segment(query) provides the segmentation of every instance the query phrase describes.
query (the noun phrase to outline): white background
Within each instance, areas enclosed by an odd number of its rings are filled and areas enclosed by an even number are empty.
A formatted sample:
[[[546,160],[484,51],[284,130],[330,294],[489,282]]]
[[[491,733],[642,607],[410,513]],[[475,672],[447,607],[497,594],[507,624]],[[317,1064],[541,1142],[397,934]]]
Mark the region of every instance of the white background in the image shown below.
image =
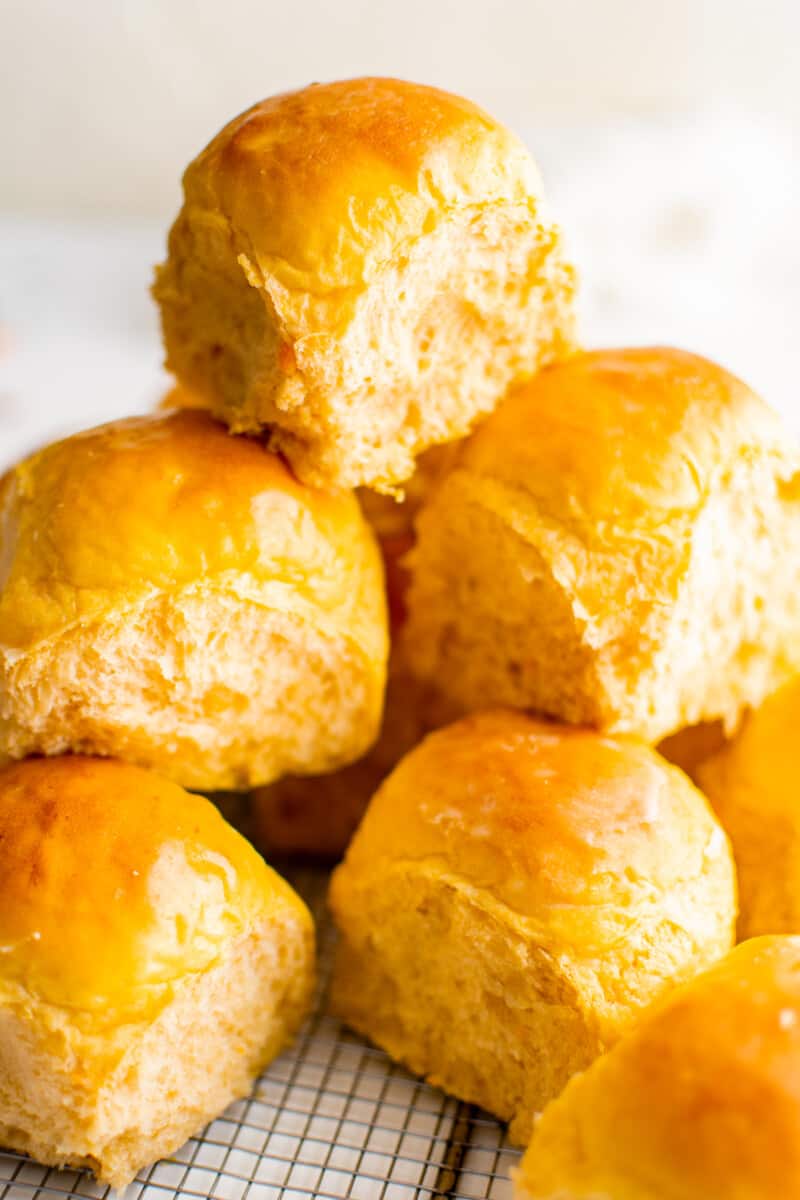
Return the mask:
[[[398,74],[467,93],[514,126],[535,152],[583,273],[585,340],[598,343],[674,342],[716,357],[751,380],[800,428],[800,160],[800,3],[789,0],[423,0],[274,3],[268,0],[3,0],[0,63],[0,462],[7,461],[44,436],[150,406],[163,389],[157,326],[146,288],[178,203],[180,170],[222,123],[251,102],[284,87],[359,73]]]

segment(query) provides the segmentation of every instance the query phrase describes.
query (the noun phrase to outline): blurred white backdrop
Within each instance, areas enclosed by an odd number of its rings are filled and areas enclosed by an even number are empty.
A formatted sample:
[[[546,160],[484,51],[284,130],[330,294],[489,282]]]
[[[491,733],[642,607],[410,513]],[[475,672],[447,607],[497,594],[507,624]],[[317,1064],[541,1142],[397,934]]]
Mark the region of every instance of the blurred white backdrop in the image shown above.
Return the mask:
[[[795,119],[798,100],[797,48],[800,43],[800,6],[796,0],[514,0],[281,0],[83,0],[77,5],[58,0],[5,0],[0,101],[4,163],[4,204],[33,212],[134,213],[166,218],[176,203],[179,169],[227,118],[267,94],[314,80],[361,74],[394,74],[447,87],[470,96],[535,140],[538,122],[566,115],[580,122],[608,112],[659,112],[731,101],[771,118]]]
[[[460,0],[323,0],[278,4],[268,0],[107,0],[4,0],[0,57],[0,464],[47,435],[149,406],[163,389],[157,323],[146,289],[178,200],[181,169],[222,123],[251,102],[282,88],[361,73],[395,74],[452,88],[476,99],[516,128],[537,155],[583,274],[585,340],[598,343],[672,341],[718,358],[753,382],[800,427],[800,236],[797,231],[800,202],[800,71],[800,4],[792,0]]]

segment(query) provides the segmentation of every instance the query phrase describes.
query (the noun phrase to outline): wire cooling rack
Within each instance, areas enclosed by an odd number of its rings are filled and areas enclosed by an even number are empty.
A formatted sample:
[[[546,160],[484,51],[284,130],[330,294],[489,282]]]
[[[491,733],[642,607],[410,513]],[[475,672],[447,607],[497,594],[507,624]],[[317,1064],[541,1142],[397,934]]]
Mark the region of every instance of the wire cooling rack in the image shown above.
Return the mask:
[[[124,1200],[169,1200],[184,1197],[220,1200],[420,1200],[446,1197],[455,1200],[508,1200],[511,1193],[509,1173],[519,1154],[505,1142],[503,1127],[478,1109],[458,1102],[420,1082],[325,1013],[325,1001],[334,934],[325,907],[327,873],[309,868],[285,873],[315,913],[320,947],[320,984],[314,1011],[295,1044],[259,1078],[249,1098],[235,1103],[172,1158],[150,1167],[127,1189]],[[110,1193],[84,1172],[49,1170],[18,1154],[0,1152],[0,1200],[70,1200],[74,1197],[104,1200]]]

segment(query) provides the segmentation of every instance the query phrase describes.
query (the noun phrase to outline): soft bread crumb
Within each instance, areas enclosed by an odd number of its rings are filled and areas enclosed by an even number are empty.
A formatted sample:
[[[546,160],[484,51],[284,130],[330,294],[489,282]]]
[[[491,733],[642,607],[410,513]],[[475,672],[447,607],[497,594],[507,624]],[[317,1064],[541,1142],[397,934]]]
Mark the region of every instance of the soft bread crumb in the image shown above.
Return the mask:
[[[196,790],[240,789],[262,784],[298,769],[323,771],[359,756],[376,736],[381,704],[380,679],[372,676],[359,647],[337,631],[317,628],[313,621],[239,596],[235,585],[227,592],[207,585],[156,598],[135,609],[74,628],[21,657],[6,659],[5,679],[0,687],[0,759],[19,759],[32,754],[82,753],[125,758]]]

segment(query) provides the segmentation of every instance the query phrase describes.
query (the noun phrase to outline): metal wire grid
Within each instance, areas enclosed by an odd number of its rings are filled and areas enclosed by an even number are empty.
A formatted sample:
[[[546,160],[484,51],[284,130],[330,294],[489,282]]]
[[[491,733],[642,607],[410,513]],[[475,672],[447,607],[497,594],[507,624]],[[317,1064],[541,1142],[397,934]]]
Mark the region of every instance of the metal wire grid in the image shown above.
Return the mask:
[[[320,941],[320,985],[314,1011],[294,1046],[271,1065],[255,1085],[250,1098],[235,1103],[171,1159],[160,1162],[143,1172],[126,1193],[126,1200],[169,1200],[181,1197],[224,1200],[422,1200],[447,1197],[457,1200],[509,1200],[511,1189],[509,1173],[519,1154],[504,1141],[504,1129],[492,1118],[416,1080],[384,1055],[347,1031],[323,1011],[334,933],[325,909],[326,873],[308,869],[287,874],[315,913]],[[13,1152],[0,1153],[0,1200],[105,1199],[110,1193],[84,1172],[51,1170]]]

